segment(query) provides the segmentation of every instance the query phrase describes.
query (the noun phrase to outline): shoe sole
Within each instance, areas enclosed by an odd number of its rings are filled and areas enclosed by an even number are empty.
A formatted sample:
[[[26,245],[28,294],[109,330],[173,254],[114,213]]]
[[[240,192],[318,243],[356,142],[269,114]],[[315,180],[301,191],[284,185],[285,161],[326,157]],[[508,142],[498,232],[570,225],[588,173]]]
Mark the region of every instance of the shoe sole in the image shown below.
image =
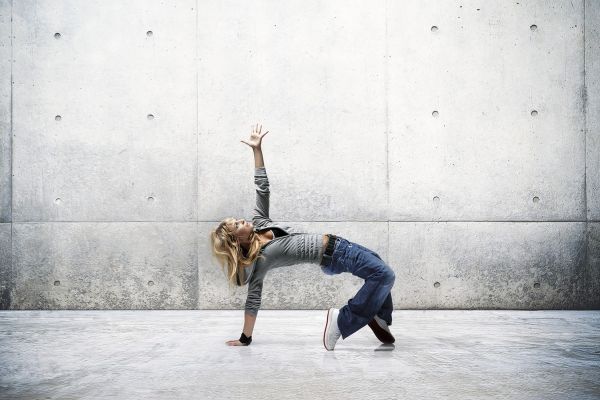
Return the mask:
[[[377,338],[383,343],[388,344],[394,343],[395,342],[395,338],[388,332],[379,326],[379,325],[374,319],[369,322],[369,326],[372,330]]]
[[[329,309],[327,315],[325,327],[324,329],[323,340],[324,347],[329,351],[330,351],[334,350],[332,349],[327,348],[326,343],[326,339],[325,339],[327,336],[329,327],[331,322],[330,319],[330,314],[334,314],[331,311],[331,309]]]

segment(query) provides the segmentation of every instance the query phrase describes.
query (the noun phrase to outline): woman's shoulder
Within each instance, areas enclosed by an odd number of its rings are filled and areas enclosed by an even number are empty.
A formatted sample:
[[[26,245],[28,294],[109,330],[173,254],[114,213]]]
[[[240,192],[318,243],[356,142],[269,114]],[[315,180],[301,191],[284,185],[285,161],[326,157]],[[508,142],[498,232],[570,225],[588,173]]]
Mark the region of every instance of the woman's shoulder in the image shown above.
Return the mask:
[[[257,225],[255,231],[257,232],[261,232],[269,230],[278,229],[282,230],[285,233],[296,233],[299,231],[293,227],[286,224],[270,221],[272,222],[263,223],[259,225]]]

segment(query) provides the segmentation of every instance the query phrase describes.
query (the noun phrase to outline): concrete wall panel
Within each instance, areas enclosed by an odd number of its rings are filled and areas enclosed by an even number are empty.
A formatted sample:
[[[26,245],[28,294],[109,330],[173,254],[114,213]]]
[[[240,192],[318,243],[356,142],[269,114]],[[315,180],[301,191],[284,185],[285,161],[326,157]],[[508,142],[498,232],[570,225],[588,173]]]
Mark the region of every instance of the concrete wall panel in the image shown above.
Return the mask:
[[[583,3],[563,1],[543,2],[482,2],[476,1],[444,2],[388,2],[389,126],[390,219],[395,220],[411,219],[510,220],[585,220],[585,159],[583,89]]]
[[[587,187],[587,219],[600,222],[600,1],[586,0],[585,18],[586,22],[585,64],[586,98],[586,133],[587,161],[586,165]]]
[[[588,225],[587,250],[587,256],[585,264],[585,273],[583,277],[582,284],[584,295],[588,301],[584,302],[591,308],[596,310],[600,309],[600,223],[596,222],[589,222]]]
[[[493,223],[487,222],[431,222],[399,223],[391,222],[390,227],[390,262],[396,273],[396,280],[392,293],[395,303],[407,308],[426,309],[435,308],[568,309],[589,307],[592,303],[586,294],[585,286],[586,222]]]
[[[12,40],[11,25],[11,0],[0,0],[0,223],[12,221],[11,210],[12,189],[11,170],[11,162],[12,158],[11,151],[11,80],[12,49],[11,44]]]
[[[239,141],[250,136],[250,123],[263,122],[270,131],[264,139],[265,164],[272,182],[272,218],[296,221],[311,220],[387,220],[387,197],[384,66],[385,44],[385,9],[367,2],[339,0],[329,2],[297,0],[282,2],[255,2],[223,1],[202,3],[198,17],[199,133],[200,182],[204,189],[199,192],[199,220],[220,219],[226,216],[250,216],[254,193],[251,178],[253,162],[251,149]]]
[[[15,223],[13,236],[14,252],[14,300],[12,309],[195,309],[197,301],[197,252],[198,242],[195,223],[153,222],[125,223]]]
[[[585,272],[581,284],[586,301],[584,303],[586,308],[595,309],[600,309],[600,223],[596,222],[588,222],[587,251],[587,255],[585,265]]]
[[[197,168],[195,44],[196,16],[195,1],[162,2],[141,0],[129,2],[99,0],[82,2],[73,1],[16,1],[13,10],[14,52],[14,209],[14,221],[115,220],[196,220]]]
[[[0,223],[0,310],[9,309],[12,303],[12,296],[14,284],[14,275],[12,267],[11,236],[11,223]]]

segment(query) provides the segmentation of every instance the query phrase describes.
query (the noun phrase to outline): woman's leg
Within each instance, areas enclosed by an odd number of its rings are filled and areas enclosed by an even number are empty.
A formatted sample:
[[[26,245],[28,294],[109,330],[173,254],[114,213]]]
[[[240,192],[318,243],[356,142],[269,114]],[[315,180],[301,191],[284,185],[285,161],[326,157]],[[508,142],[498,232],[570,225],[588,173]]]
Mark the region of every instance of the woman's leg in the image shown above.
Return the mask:
[[[386,321],[388,325],[392,325],[392,319],[393,305],[391,293],[389,293],[380,309],[377,313],[377,316]]]
[[[391,322],[391,297],[390,292],[395,280],[395,275],[391,268],[384,263],[378,255],[370,250],[353,242],[345,241],[340,253],[340,257],[334,258],[333,267],[334,272],[349,272],[366,280],[363,285],[353,298],[349,299],[348,304],[341,308],[338,317],[338,326],[344,339],[368,324],[377,314],[381,313],[384,320]]]
[[[393,304],[392,297],[390,292],[384,301],[381,307],[376,315],[382,319],[387,322],[388,326],[392,324],[392,320]],[[353,245],[361,249],[370,253],[376,257],[383,261],[379,255],[379,254],[374,251],[359,244],[353,242]]]

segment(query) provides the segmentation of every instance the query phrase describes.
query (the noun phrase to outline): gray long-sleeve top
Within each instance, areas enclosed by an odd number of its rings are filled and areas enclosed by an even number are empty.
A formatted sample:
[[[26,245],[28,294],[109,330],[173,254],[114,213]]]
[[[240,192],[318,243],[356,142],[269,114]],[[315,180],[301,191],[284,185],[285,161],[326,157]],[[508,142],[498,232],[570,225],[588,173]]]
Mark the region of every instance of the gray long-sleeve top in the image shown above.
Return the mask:
[[[310,263],[319,264],[324,250],[322,240],[323,234],[299,232],[295,228],[273,222],[269,216],[269,205],[270,187],[265,167],[256,167],[254,176],[256,189],[256,204],[253,217],[254,231],[258,233],[272,229],[275,237],[261,248],[260,252],[265,258],[256,260],[252,265],[245,268],[245,278],[243,283],[248,285],[248,292],[245,307],[245,312],[253,315],[257,315],[261,302],[263,280],[267,272],[274,268],[303,263]]]

